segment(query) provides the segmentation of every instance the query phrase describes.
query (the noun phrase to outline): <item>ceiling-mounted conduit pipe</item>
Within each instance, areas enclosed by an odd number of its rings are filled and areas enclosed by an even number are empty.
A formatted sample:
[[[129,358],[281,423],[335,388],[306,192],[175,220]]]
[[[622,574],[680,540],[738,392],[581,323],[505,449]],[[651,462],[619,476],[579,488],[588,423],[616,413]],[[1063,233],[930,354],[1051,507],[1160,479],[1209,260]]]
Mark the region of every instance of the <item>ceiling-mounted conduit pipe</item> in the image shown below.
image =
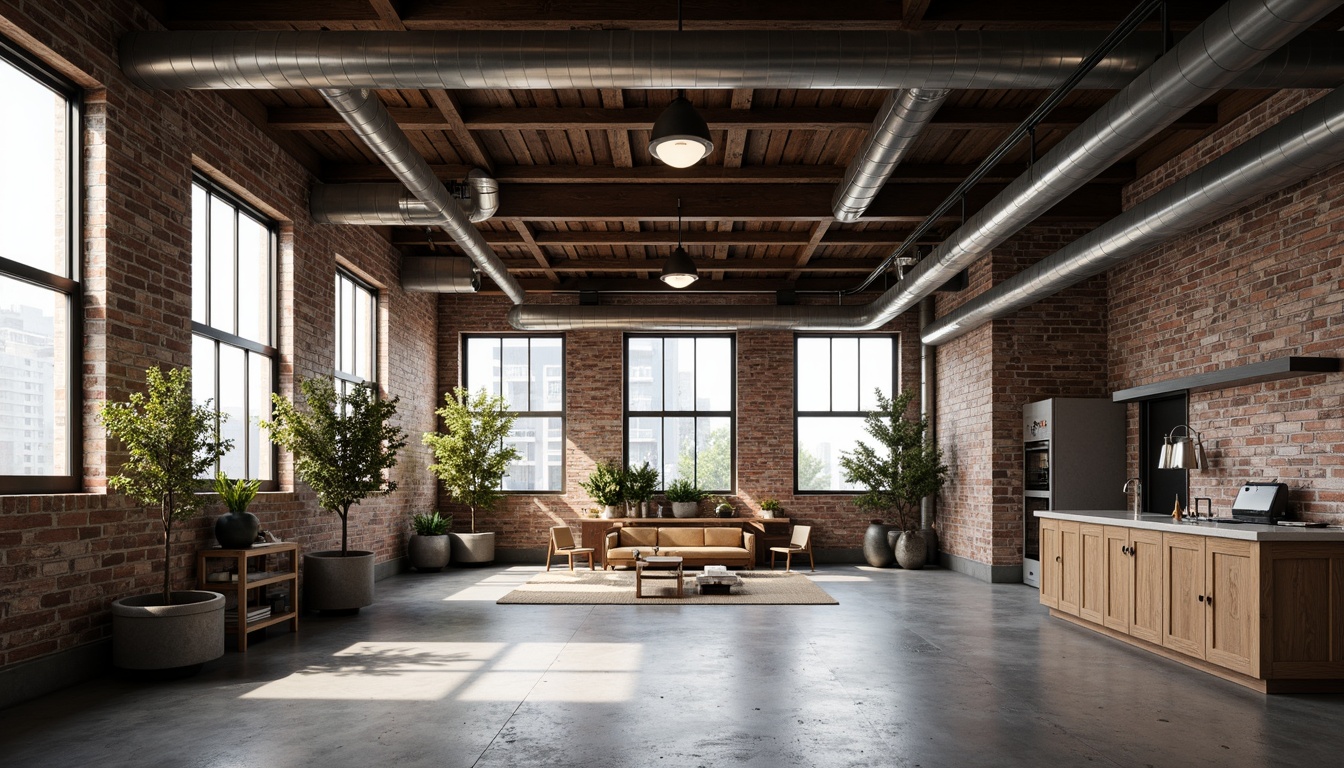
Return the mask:
[[[460,257],[417,256],[407,256],[402,258],[400,280],[403,289],[414,292],[451,293],[474,293],[480,290],[481,283],[478,272],[470,259]]]
[[[743,327],[789,330],[828,329],[874,329],[893,319],[1152,136],[1231,81],[1340,4],[1337,0],[1231,0],[1007,187],[878,299],[867,305],[823,306],[737,307],[735,315],[697,306],[692,317],[681,307],[622,306],[581,306],[513,307],[509,321],[518,329],[615,328],[683,330],[702,328]]]
[[[354,131],[419,201],[426,205],[426,210],[440,220],[439,226],[453,238],[484,275],[490,278],[516,304],[522,304],[525,299],[524,291],[437,178],[429,165],[413,147],[374,93],[366,90],[322,89],[320,93]]]
[[[430,211],[428,206],[397,183],[354,183],[350,184],[321,184],[313,186],[310,196],[310,211],[315,221],[324,223],[377,226],[433,226],[441,223],[441,218]],[[499,182],[478,169],[472,169],[466,181],[471,198],[457,201],[462,211],[473,224],[490,219],[499,208]]]
[[[920,340],[929,346],[948,342],[990,320],[1017,311],[1078,282],[1111,269],[1161,243],[1197,229],[1271,193],[1308,178],[1344,161],[1344,89],[1338,89],[1132,208],[1106,224],[977,297],[923,330]]]
[[[1105,35],[1079,32],[933,30],[929,31],[815,30],[735,31],[630,31],[626,30],[496,31],[471,30],[423,32],[349,31],[185,31],[128,33],[120,41],[120,64],[130,79],[141,87],[172,89],[329,89],[389,88],[410,89],[709,89],[758,88],[781,89],[1050,89],[1064,80]],[[1306,36],[1298,45],[1241,74],[1235,85],[1243,88],[1333,87],[1344,80],[1344,56],[1337,33]],[[1143,34],[1122,46],[1090,75],[1083,88],[1122,88],[1164,51],[1160,34]]]
[[[912,88],[888,94],[869,130],[868,137],[849,166],[832,200],[833,215],[839,222],[856,222],[872,203],[897,166],[902,161],[949,94],[947,89]]]

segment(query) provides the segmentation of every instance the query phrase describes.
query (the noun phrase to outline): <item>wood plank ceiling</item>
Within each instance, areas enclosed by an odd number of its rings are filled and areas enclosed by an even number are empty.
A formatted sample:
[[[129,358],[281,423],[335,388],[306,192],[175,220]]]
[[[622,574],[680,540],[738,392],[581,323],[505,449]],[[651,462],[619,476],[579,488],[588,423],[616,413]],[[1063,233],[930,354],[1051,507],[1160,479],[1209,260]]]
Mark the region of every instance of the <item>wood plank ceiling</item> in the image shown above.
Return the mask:
[[[664,291],[657,272],[676,241],[677,199],[682,200],[685,245],[702,273],[692,291],[839,291],[853,286],[903,242],[914,228],[1046,95],[1044,91],[965,90],[952,94],[862,220],[848,225],[831,218],[831,198],[886,94],[872,89],[810,90],[739,89],[690,91],[686,94],[709,124],[715,149],[706,161],[685,170],[655,162],[647,150],[651,124],[676,93],[666,90],[384,90],[378,93],[415,146],[445,182],[462,181],[470,168],[482,168],[501,182],[500,212],[477,226],[527,291]],[[168,29],[413,30],[676,29],[677,3],[667,2],[507,0],[471,3],[458,0],[162,0],[149,6]],[[682,7],[685,29],[978,29],[1111,30],[1130,5],[1057,0],[848,0],[844,2],[687,0]],[[232,92],[228,97],[327,183],[391,180],[391,176],[313,91]],[[1053,210],[1050,220],[1097,225],[1119,213],[1121,185],[1167,160],[1268,96],[1267,92],[1218,93]],[[1036,154],[1047,151],[1113,94],[1109,91],[1081,90],[1072,94],[1036,132]],[[1027,167],[1032,150],[1023,142],[965,200],[970,214]],[[385,235],[406,254],[455,253],[443,232],[400,226]],[[1172,2],[1168,10],[1174,32],[1189,31],[1222,3]],[[960,211],[924,240],[931,245],[957,225]],[[1319,26],[1339,29],[1334,14]]]

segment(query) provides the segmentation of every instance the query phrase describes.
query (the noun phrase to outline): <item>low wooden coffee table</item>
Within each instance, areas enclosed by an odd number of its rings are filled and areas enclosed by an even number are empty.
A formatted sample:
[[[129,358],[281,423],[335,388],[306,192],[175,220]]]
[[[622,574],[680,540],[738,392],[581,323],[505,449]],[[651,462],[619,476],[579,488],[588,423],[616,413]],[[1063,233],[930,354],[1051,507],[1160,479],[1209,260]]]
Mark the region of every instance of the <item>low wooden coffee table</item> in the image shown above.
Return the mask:
[[[649,556],[636,561],[636,598],[642,598],[642,584],[645,579],[676,579],[676,597],[680,598],[684,596],[683,577],[683,558],[679,556]]]

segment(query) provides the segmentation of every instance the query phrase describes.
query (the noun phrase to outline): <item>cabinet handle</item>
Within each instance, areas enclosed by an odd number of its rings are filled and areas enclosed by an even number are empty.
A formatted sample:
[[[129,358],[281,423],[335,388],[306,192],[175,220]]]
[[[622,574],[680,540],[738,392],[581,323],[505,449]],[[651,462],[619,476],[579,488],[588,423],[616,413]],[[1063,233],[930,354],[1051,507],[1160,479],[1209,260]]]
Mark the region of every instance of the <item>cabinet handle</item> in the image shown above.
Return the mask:
[[[1197,598],[1200,603],[1204,603],[1205,601],[1205,596],[1201,595],[1200,594]]]
[[[1204,599],[1207,606],[1211,607],[1213,600],[1212,596],[1206,596]]]
[[[1061,556],[1057,555],[1055,559],[1055,562],[1059,563],[1063,561],[1062,560]]]

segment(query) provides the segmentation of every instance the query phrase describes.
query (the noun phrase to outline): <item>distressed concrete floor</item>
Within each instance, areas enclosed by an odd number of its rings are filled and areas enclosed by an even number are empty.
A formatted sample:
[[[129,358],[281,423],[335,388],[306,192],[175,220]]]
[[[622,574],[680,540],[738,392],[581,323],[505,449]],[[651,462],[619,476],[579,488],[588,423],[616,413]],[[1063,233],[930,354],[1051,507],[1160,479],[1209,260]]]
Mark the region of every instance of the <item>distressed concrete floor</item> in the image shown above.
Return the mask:
[[[601,767],[674,766],[1188,766],[1339,765],[1344,745],[1344,696],[1262,696],[1047,617],[1031,590],[1020,585],[987,585],[957,573],[829,566],[814,575],[840,606],[497,606],[492,602],[538,569],[509,567],[401,575],[379,583],[377,604],[350,618],[305,617],[299,636],[277,632],[244,655],[231,652],[192,679],[144,685],[118,677],[103,678],[0,713],[0,766],[324,766],[588,766]]]

